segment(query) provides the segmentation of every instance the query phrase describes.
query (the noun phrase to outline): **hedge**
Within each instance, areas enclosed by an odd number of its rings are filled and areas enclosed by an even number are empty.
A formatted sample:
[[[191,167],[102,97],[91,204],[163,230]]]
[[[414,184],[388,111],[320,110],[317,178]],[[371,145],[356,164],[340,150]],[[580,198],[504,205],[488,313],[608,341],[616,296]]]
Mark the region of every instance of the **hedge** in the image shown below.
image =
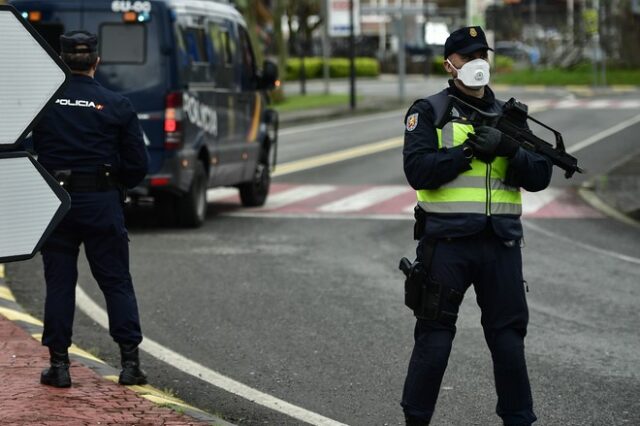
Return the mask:
[[[374,58],[362,57],[355,58],[356,75],[359,77],[375,77],[379,75],[380,71],[380,66],[378,61]],[[348,58],[329,58],[329,74],[331,78],[341,78],[348,77],[350,72],[350,63]],[[304,59],[305,71],[306,78],[310,79],[323,77],[323,59],[319,57],[309,57]],[[286,81],[298,80],[300,77],[300,72],[301,62],[299,58],[290,58],[287,60]]]

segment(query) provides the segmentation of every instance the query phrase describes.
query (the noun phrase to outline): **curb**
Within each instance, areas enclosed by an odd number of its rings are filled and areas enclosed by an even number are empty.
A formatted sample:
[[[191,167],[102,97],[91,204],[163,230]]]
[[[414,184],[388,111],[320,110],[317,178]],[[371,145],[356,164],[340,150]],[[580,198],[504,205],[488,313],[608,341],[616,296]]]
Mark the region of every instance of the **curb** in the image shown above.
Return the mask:
[[[220,418],[190,405],[181,400],[149,385],[142,386],[125,386],[140,397],[145,399],[157,405],[188,416],[200,421],[209,423],[215,426],[234,426]],[[0,262],[0,314],[30,334],[32,338],[40,342],[43,330],[43,322],[28,314],[17,302],[5,280],[5,267]],[[104,379],[117,383],[119,371],[102,360],[73,344],[69,349],[69,354],[71,359],[80,363],[87,367]]]
[[[612,207],[600,198],[592,188],[591,181],[585,183],[578,189],[578,193],[585,202],[595,209],[607,216],[638,229],[640,229],[640,222],[620,211]]]

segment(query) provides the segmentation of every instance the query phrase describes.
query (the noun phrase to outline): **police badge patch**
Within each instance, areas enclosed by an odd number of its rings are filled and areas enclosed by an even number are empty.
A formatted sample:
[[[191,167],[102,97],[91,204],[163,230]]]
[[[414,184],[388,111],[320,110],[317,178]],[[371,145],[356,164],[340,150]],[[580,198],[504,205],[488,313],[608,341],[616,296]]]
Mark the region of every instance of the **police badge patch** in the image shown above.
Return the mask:
[[[408,131],[412,131],[417,127],[418,121],[418,113],[414,113],[414,114],[409,115],[406,122],[406,130]]]

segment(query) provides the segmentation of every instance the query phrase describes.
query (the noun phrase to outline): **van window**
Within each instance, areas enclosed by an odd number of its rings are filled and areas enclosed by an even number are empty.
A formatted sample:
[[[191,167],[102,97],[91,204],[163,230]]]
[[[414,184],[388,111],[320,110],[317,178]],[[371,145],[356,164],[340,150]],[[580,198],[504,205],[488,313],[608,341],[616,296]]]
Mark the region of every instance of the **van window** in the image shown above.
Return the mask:
[[[209,23],[209,32],[210,42],[212,50],[212,55],[210,55],[210,61],[212,65],[216,68],[224,66],[226,60],[225,57],[225,52],[223,38],[223,31],[219,23],[215,22]]]
[[[178,23],[175,28],[176,34],[176,42],[178,49],[178,60],[180,81],[182,85],[186,85],[194,83],[217,83],[218,77],[216,71],[219,54],[218,49],[214,40],[211,36],[210,27],[205,21],[204,17],[200,16],[182,15],[178,17]]]
[[[224,23],[217,21],[210,21],[208,27],[209,43],[211,47],[210,61],[214,74],[215,86],[219,88],[229,89],[233,87],[233,82],[234,78],[232,65],[233,61],[230,51],[230,46],[229,33]]]
[[[235,51],[235,42],[228,31],[222,31],[222,36],[225,54],[225,65],[229,67],[233,67],[233,59]]]
[[[164,84],[166,76],[162,62],[162,57],[160,45],[162,38],[162,29],[160,16],[155,11],[150,14],[149,20],[143,23],[123,23],[121,14],[94,10],[89,13],[84,13],[82,27],[91,32],[97,33],[99,38],[99,53],[101,57],[101,62],[97,69],[97,80],[109,89],[119,92],[136,92]]]
[[[118,24],[110,23],[101,25],[99,37],[100,43],[100,57],[103,64],[115,63],[128,64],[144,64],[146,60],[146,28],[144,25],[132,24]]]
[[[189,57],[192,62],[208,62],[209,60],[205,43],[206,43],[204,30],[199,28],[182,28],[182,35],[186,51]]]
[[[255,59],[248,33],[243,27],[239,26],[238,25],[240,42],[241,70],[241,85],[243,91],[251,91],[256,89],[257,85]]]

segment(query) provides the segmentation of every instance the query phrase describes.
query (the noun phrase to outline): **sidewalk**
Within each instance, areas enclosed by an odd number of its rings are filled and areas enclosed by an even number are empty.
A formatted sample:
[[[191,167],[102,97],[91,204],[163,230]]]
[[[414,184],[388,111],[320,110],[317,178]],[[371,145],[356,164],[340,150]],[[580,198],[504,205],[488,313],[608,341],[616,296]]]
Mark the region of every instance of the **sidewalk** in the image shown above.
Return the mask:
[[[23,426],[134,425],[231,425],[225,421],[196,409],[148,385],[126,387],[117,384],[118,371],[89,354],[75,347],[70,348],[72,388],[61,389],[40,385],[39,379],[42,369],[48,366],[48,350],[39,343],[42,323],[22,311],[3,282],[4,268],[0,264],[0,384],[0,425],[5,426]]]

